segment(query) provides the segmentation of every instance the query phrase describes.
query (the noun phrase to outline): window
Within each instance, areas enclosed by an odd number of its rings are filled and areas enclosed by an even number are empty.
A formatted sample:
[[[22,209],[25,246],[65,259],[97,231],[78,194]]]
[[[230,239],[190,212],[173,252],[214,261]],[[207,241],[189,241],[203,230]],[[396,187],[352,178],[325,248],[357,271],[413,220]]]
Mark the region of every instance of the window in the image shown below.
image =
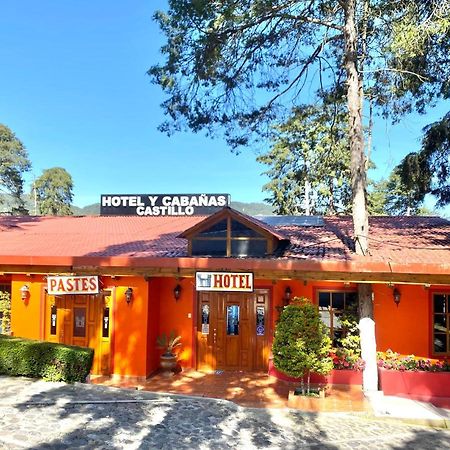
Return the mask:
[[[318,293],[319,299],[318,297],[319,310],[322,320],[330,330],[330,334],[335,346],[337,342],[343,335],[344,330],[342,328],[340,318],[344,312],[354,312],[356,315],[357,301],[357,292],[333,291],[324,291]]]
[[[52,335],[56,335],[57,333],[57,309],[56,305],[52,305],[51,308],[50,328],[50,334]]]
[[[73,311],[74,316],[73,327],[73,336],[76,337],[86,337],[86,308],[74,308]]]
[[[449,325],[450,317],[449,309],[450,303],[450,294],[440,293],[433,294],[433,353],[438,354],[450,354],[450,323]]]
[[[230,336],[235,336],[239,335],[239,305],[230,305],[228,306],[227,307],[227,335]]]
[[[2,283],[0,286],[0,292],[7,294],[9,295],[6,298],[2,297],[0,299],[1,302],[0,307],[0,334],[10,334],[10,327],[11,305],[10,301],[11,289],[11,284],[6,284]]]
[[[254,229],[230,217],[218,222],[211,227],[200,232],[191,239],[191,252],[193,256],[199,256],[203,255],[212,256],[230,256],[234,257],[255,256],[263,256],[268,253],[269,243],[269,239]]]
[[[110,319],[110,309],[109,307],[105,307],[104,309],[103,307],[103,315],[102,332],[102,336],[103,338],[107,338],[109,337]]]

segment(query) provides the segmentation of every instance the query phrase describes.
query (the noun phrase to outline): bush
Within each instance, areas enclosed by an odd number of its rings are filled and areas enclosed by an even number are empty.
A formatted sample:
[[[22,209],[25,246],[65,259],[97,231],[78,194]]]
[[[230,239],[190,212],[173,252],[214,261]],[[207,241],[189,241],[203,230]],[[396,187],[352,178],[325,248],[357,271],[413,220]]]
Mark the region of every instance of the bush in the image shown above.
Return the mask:
[[[441,372],[446,372],[450,371],[450,361],[434,360],[416,357],[413,355],[403,356],[389,349],[385,352],[377,352],[378,365],[379,367],[392,370],[405,371],[418,371]]]
[[[332,351],[330,355],[333,361],[333,365],[334,369],[341,370],[345,369],[350,370],[363,370],[365,366],[365,362],[361,359],[360,340],[358,324],[358,315],[355,307],[346,310],[340,317],[340,323],[342,331],[342,336],[336,340],[336,346]]]
[[[90,371],[93,360],[94,350],[89,348],[78,347],[0,335],[0,374],[14,376],[25,376],[35,378],[42,378],[48,381],[84,382]]]
[[[331,343],[328,330],[321,320],[317,306],[313,305],[307,298],[295,298],[293,302],[283,310],[276,327],[273,349],[273,360],[275,368],[290,376],[301,377],[306,375],[309,392],[309,378],[310,372],[326,375],[332,370],[332,361],[330,357]]]
[[[11,307],[10,295],[8,292],[0,291],[0,334],[10,334]]]

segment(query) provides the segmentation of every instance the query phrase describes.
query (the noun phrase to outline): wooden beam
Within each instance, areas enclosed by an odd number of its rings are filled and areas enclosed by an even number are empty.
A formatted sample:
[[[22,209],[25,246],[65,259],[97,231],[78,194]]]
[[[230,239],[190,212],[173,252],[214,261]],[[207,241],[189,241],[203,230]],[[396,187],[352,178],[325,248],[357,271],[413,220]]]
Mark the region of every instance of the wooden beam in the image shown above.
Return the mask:
[[[279,280],[297,280],[302,282],[315,281],[344,282],[383,284],[390,283],[424,285],[450,285],[450,275],[436,274],[397,273],[353,272],[300,271],[296,270],[290,271],[255,270],[254,275],[256,279]],[[2,265],[0,271],[3,275],[14,274],[32,274],[41,275],[56,274],[65,275],[69,274],[86,275],[120,276],[157,277],[178,277],[189,278],[195,276],[196,269],[192,268],[186,269],[181,268],[141,267],[137,268],[123,267],[74,266],[10,266]]]

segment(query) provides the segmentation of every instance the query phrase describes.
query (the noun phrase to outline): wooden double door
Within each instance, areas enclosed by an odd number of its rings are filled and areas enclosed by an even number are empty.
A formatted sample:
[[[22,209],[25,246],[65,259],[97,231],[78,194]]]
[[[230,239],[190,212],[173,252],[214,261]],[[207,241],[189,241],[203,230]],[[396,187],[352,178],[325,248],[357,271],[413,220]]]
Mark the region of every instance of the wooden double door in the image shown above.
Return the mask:
[[[50,296],[46,295],[44,337],[47,341],[92,348],[94,349],[94,359],[91,373],[96,374],[109,375],[111,371],[111,344],[111,310],[110,306],[111,300],[110,295],[78,295]]]
[[[252,371],[267,370],[269,353],[269,290],[256,290],[252,293],[232,293],[198,292],[198,318],[196,331],[197,337],[197,370],[237,370]]]

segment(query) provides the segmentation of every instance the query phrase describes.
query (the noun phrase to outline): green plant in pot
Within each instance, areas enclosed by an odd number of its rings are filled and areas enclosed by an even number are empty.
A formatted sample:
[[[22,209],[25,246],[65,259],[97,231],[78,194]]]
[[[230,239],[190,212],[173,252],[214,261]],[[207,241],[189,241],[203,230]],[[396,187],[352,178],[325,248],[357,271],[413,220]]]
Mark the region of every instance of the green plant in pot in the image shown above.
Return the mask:
[[[164,333],[160,335],[157,339],[157,347],[163,350],[163,352],[160,357],[160,364],[165,373],[169,374],[176,368],[177,364],[177,356],[174,351],[177,347],[181,346],[181,336],[177,335],[173,329],[169,334]]]
[[[293,299],[291,304],[285,307],[276,326],[275,336],[273,344],[273,359],[275,367],[282,372],[292,377],[301,378],[300,395],[314,395],[319,393],[312,393],[310,387],[310,373],[325,375],[331,371],[333,364],[330,357],[331,341],[328,330],[321,320],[318,309],[309,299],[302,297]]]

